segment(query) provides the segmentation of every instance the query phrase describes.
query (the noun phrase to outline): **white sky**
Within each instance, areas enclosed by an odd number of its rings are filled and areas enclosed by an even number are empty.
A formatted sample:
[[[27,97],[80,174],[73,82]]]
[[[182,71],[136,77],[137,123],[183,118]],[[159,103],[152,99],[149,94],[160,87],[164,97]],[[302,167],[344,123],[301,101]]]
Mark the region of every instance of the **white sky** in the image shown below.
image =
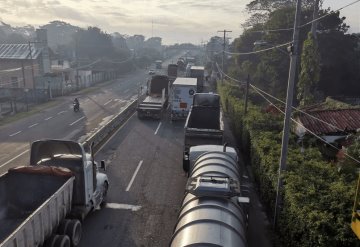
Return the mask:
[[[248,17],[244,7],[251,0],[204,0],[200,1],[194,0],[122,0],[0,0],[0,20],[15,26],[21,26],[29,24],[37,26],[45,24],[53,20],[60,20],[83,27],[96,26],[108,32],[118,32],[122,34],[142,34],[147,37],[156,36],[162,37],[164,44],[191,42],[196,44],[208,40],[211,36],[218,35],[217,31],[225,29],[234,31],[229,36],[233,38],[238,36],[241,32],[241,25]],[[358,3],[342,11],[341,15],[347,16],[346,23],[351,26],[351,32],[360,32],[360,22],[358,14],[360,10],[360,1]],[[324,8],[329,6],[335,10],[355,0],[324,0]]]

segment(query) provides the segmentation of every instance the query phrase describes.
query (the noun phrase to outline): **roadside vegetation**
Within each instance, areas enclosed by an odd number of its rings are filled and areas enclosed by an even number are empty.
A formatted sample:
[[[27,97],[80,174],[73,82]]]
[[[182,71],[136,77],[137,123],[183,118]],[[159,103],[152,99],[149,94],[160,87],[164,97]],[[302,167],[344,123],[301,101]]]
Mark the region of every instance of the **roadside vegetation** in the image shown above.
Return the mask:
[[[320,152],[314,140],[310,140],[302,145],[298,144],[295,136],[291,136],[287,161],[287,171],[283,173],[285,186],[283,190],[284,200],[277,227],[277,233],[276,246],[302,246],[355,246],[358,241],[350,229],[351,213],[355,189],[356,175],[353,169],[341,172],[338,171],[338,167],[335,162],[327,161]],[[251,94],[247,115],[244,114],[244,91],[236,86],[223,83],[218,85],[218,91],[221,96],[223,108],[230,121],[237,140],[244,154],[248,154],[248,161],[252,168],[260,193],[261,199],[268,209],[268,215],[271,220],[274,210],[281,144],[281,136],[283,125],[283,115],[279,112],[266,112],[266,105],[260,104],[257,94]],[[359,155],[360,149],[359,144],[355,143],[350,149],[350,154]],[[346,159],[342,162],[349,166],[354,166],[353,161]]]
[[[286,48],[292,40],[295,5],[295,0],[283,1],[277,0],[263,1],[253,0],[248,5],[248,10],[251,16],[244,26],[245,32],[229,46],[232,56],[227,60],[226,80],[222,83],[218,82],[217,89],[221,96],[223,109],[230,120],[232,129],[239,145],[251,166],[259,189],[261,200],[267,207],[269,219],[273,219],[276,194],[283,125],[283,111],[285,106],[280,101],[285,102],[290,60]],[[284,179],[283,198],[280,215],[276,228],[275,246],[304,247],[309,246],[357,246],[358,240],[350,228],[351,216],[355,193],[357,174],[360,165],[349,156],[359,160],[360,155],[359,133],[352,135],[353,144],[347,148],[345,158],[328,157],[320,147],[325,145],[312,136],[300,140],[294,133],[290,135],[286,172],[282,174]],[[322,1],[309,0],[303,2],[301,24],[312,22],[314,2],[319,4],[319,16],[328,15],[316,23],[316,27],[312,31],[312,25],[302,25],[300,35],[299,63],[294,106],[304,107],[320,103],[331,109],[345,109],[354,107],[328,98],[330,97],[356,98],[360,89],[360,63],[359,34],[348,34],[349,27],[339,13],[320,8]],[[247,114],[244,110],[245,86],[248,76],[251,82]],[[221,53],[212,55],[211,59],[221,65]],[[263,90],[266,94],[268,101],[256,88]],[[252,55],[247,53],[261,51]],[[266,48],[273,48],[263,52]]]

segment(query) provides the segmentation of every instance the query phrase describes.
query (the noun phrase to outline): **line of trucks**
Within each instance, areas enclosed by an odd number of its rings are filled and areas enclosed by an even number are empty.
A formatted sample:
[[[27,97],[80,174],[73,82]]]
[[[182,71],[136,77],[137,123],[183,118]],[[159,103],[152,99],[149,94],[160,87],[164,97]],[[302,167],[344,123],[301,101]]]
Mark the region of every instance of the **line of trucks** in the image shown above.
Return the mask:
[[[202,91],[204,87],[204,67],[200,66],[193,66],[191,73],[188,77],[177,77],[178,65],[174,64],[168,64],[168,75],[155,75],[147,81],[146,93],[143,95],[142,88],[139,92],[137,111],[138,116],[140,119],[145,118],[161,119],[165,112],[170,103],[170,116],[171,120],[185,119],[189,113],[192,102],[193,95]]]
[[[247,247],[247,240],[248,213],[250,203],[249,192],[242,181],[242,172],[239,166],[237,151],[223,143],[223,133],[224,129],[220,104],[220,96],[212,93],[200,93],[194,95],[191,109],[185,124],[185,129],[183,163],[183,170],[189,175],[182,204],[170,243],[170,247],[199,246],[214,246]]]
[[[108,176],[99,170],[106,170],[104,161],[99,165],[95,162],[91,145],[90,152],[86,152],[83,145],[73,141],[57,140],[41,140],[32,143],[30,151],[30,165],[11,168],[4,174],[0,176],[0,247],[27,247],[37,246],[62,247],[77,246],[80,242],[82,231],[81,223],[86,216],[96,209],[100,209],[106,202],[106,197],[109,186]]]

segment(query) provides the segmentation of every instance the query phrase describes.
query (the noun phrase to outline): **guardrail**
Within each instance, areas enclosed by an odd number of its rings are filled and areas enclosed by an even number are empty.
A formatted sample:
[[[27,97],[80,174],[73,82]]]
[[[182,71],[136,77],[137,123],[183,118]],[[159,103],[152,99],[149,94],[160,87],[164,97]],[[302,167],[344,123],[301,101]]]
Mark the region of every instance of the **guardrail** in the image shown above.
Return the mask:
[[[131,115],[135,112],[137,104],[137,99],[131,102],[117,115],[112,118],[108,123],[97,130],[82,143],[85,148],[87,148],[92,144],[90,143],[94,142],[94,146],[93,149],[94,153],[96,153],[104,142],[109,139],[112,135],[119,127],[120,126],[128,120]]]

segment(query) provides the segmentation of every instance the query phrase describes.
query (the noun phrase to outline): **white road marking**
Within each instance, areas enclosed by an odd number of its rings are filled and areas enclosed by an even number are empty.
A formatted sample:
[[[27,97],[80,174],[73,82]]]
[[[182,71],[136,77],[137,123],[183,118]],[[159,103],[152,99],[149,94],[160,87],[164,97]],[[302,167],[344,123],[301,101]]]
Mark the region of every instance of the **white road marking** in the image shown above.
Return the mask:
[[[39,124],[40,123],[36,123],[34,124],[29,126],[28,128],[31,128]]]
[[[23,131],[19,131],[10,135],[9,136],[11,137],[16,135],[22,132]]]
[[[46,121],[52,119],[54,117],[50,116],[52,117],[49,117],[43,120],[45,120]]]
[[[56,114],[59,115],[66,112],[67,111],[62,111],[58,113]]]
[[[132,183],[133,183],[136,176],[143,162],[143,160],[141,160],[138,165],[131,179],[129,184],[126,189],[126,191],[129,191],[132,185]]]
[[[84,116],[79,119],[70,124],[70,126],[71,126],[85,118],[85,116]]]
[[[154,134],[155,136],[157,134],[160,128],[161,124],[161,122],[160,122]]]
[[[10,163],[11,162],[24,154],[30,150],[28,149],[26,150],[13,158],[1,165],[0,166],[1,167],[2,167]]]
[[[110,100],[104,104],[104,106],[108,104],[112,101],[112,99]]]
[[[127,204],[111,203],[106,203],[106,208],[117,209],[124,209],[133,211],[137,211],[141,209],[141,206]]]

